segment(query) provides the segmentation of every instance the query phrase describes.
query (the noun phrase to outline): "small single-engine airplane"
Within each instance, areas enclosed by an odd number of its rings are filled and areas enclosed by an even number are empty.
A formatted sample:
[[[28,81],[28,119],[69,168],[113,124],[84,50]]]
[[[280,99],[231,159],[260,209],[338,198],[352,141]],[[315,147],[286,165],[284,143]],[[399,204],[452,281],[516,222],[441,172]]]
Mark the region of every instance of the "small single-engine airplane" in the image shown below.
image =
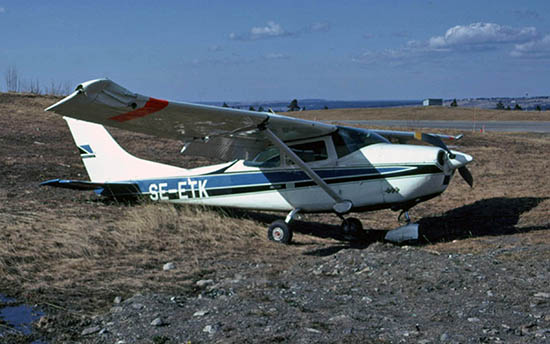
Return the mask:
[[[404,215],[408,225],[388,232],[385,239],[394,241],[418,239],[418,224],[410,224],[408,210],[417,204],[441,194],[447,187],[456,169],[471,187],[474,180],[465,165],[473,160],[468,154],[450,150],[441,139],[457,140],[463,137],[400,131],[360,129],[288,117],[269,112],[261,112],[161,100],[134,93],[107,79],[99,79],[81,83],[72,94],[45,110],[64,115],[91,181],[57,179],[46,181],[42,185],[81,190],[92,190],[101,195],[114,198],[144,196],[156,201],[289,212],[285,220],[276,220],[268,227],[268,239],[288,244],[292,237],[291,222],[297,213],[333,212],[343,220],[341,228],[345,234],[362,232],[361,222],[355,218],[343,218],[347,213],[388,208],[401,211],[399,219]],[[124,151],[102,125],[179,140],[183,142],[182,153],[233,160],[226,163],[198,168],[186,169],[137,158]],[[389,139],[404,140],[418,139],[434,146],[392,144]]]

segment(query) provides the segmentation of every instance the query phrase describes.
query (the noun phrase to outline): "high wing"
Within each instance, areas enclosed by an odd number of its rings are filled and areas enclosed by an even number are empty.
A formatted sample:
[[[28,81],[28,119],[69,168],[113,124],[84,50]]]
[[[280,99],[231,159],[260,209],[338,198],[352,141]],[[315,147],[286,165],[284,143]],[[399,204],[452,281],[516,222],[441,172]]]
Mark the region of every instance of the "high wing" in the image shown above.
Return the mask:
[[[412,140],[419,140],[441,148],[448,152],[452,156],[453,154],[447,146],[442,140],[444,139],[449,140],[460,140],[463,136],[462,134],[455,136],[440,134],[424,133],[417,131],[403,131],[385,130],[371,129],[371,130],[384,137],[390,140],[394,139],[401,143]]]
[[[406,141],[415,139],[422,140],[421,133],[417,131],[404,131],[386,130],[370,129],[373,131],[386,138],[390,139],[394,138],[401,141]],[[464,136],[461,134],[456,136],[441,134],[434,134],[430,133],[429,135],[439,137],[440,139],[455,140],[459,140]]]
[[[270,140],[260,132],[267,127],[280,139],[285,142],[326,135],[337,130],[337,126],[324,123],[293,118],[266,112],[259,112],[163,100],[141,95],[130,91],[108,79],[97,79],[80,84],[72,94],[46,109],[66,116],[100,124],[152,135],[180,140],[184,142],[184,149],[191,154],[221,158],[226,160],[251,158],[271,144]]]

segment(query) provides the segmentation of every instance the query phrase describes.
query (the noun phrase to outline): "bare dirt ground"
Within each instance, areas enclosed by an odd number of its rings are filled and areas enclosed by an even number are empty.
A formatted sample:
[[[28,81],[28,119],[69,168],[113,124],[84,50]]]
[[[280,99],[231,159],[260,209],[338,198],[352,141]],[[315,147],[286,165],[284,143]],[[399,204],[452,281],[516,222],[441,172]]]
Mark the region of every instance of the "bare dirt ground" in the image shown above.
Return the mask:
[[[135,343],[262,342],[471,343],[484,342],[541,343],[550,341],[550,184],[549,171],[550,136],[539,134],[467,133],[457,148],[474,156],[475,160],[470,166],[476,184],[472,190],[457,176],[442,197],[417,205],[410,213],[421,225],[422,241],[412,246],[398,246],[382,242],[385,231],[397,227],[396,212],[382,211],[356,215],[373,234],[352,242],[341,236],[336,228],[340,221],[333,215],[308,215],[296,223],[294,243],[285,247],[266,240],[266,225],[283,214],[271,214],[191,208],[159,204],[127,204],[103,202],[93,194],[39,187],[39,182],[55,178],[88,179],[66,125],[59,116],[42,111],[57,98],[0,94],[0,293],[38,307],[46,313],[29,336],[11,330],[0,320],[0,343],[31,342],[38,338],[54,343]],[[207,163],[202,159],[178,155],[180,143],[115,130],[111,131],[121,144],[137,156],[188,167]],[[430,119],[434,110],[422,108],[397,109],[367,110],[369,118],[350,117],[347,110],[338,110],[339,119]],[[453,119],[469,119],[472,109],[451,109]],[[532,121],[541,114],[516,113]],[[308,118],[318,118],[317,112],[299,114]],[[173,262],[174,269],[163,271],[163,264]],[[500,117],[497,111],[487,111],[487,116]]]

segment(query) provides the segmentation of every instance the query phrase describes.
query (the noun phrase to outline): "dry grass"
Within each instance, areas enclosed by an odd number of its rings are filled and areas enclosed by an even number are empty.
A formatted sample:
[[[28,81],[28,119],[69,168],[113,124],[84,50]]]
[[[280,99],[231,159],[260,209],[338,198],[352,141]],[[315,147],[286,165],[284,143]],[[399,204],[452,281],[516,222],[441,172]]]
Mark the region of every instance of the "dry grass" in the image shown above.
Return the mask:
[[[308,111],[292,113],[291,115],[306,119],[317,120],[407,120],[411,121],[420,120],[474,120],[478,121],[482,120],[487,121],[493,120],[508,121],[519,121],[523,120],[536,121],[550,121],[550,112],[546,111],[518,111],[492,110],[472,108],[463,108],[459,107],[455,108],[447,107],[432,106],[430,107],[416,107],[382,108],[350,109],[336,109]]]
[[[302,253],[347,244],[330,236],[335,227],[318,225],[322,230],[305,222],[303,233],[295,235],[296,245],[280,246],[266,240],[266,221],[254,215],[228,216],[219,211],[159,204],[126,205],[101,203],[88,193],[37,187],[40,181],[55,178],[85,179],[86,175],[67,127],[59,116],[43,112],[43,108],[55,102],[58,98],[0,94],[0,177],[0,289],[18,291],[36,302],[44,299],[89,310],[108,305],[115,295],[126,295],[147,290],[180,292],[193,289],[194,282],[215,270],[218,275],[236,265],[277,261],[286,264],[273,264],[272,270],[306,259],[319,259]],[[417,206],[410,212],[415,220],[422,219],[432,224],[434,239],[427,249],[445,252],[480,252],[511,246],[523,246],[535,249],[546,248],[550,239],[550,180],[549,176],[550,136],[540,134],[466,133],[457,148],[474,156],[470,169],[475,179],[475,186],[472,190],[457,175],[443,196]],[[443,113],[455,119],[470,119],[472,109],[418,108],[310,111],[297,114],[309,118],[323,114],[323,119],[430,119]],[[180,143],[115,130],[115,137],[133,153],[139,156],[187,167],[191,164],[202,164],[204,160],[179,155]],[[357,214],[367,229],[388,229],[396,227],[396,213],[385,211]],[[479,111],[479,118],[520,119],[541,120],[546,113]],[[306,215],[305,221],[339,225],[340,220],[332,214]],[[176,264],[176,270],[162,271],[163,264],[170,261]]]
[[[264,228],[251,220],[229,218],[221,212],[201,208],[179,207],[167,204],[144,204],[130,207],[119,206],[120,214],[118,220],[106,221],[96,214],[98,218],[69,216],[61,221],[56,214],[32,213],[17,217],[15,221],[2,228],[3,239],[0,243],[0,273],[5,280],[18,285],[28,293],[50,292],[70,293],[76,287],[81,292],[87,289],[95,294],[126,294],[149,288],[169,290],[180,283],[189,284],[216,266],[216,261],[238,253],[253,259],[278,248],[273,243],[266,241]],[[176,270],[163,271],[162,267],[165,262],[175,262]]]

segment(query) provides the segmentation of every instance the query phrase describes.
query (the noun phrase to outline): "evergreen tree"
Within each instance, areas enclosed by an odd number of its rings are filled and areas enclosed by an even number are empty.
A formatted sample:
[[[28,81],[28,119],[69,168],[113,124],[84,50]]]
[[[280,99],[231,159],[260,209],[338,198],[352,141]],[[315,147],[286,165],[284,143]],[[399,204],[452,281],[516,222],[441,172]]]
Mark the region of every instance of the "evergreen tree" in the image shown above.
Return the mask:
[[[256,111],[254,107],[252,105],[250,106],[249,107],[249,111]]]
[[[541,105],[537,105],[536,107],[536,111],[541,111],[542,110],[540,106]]]
[[[522,107],[518,104],[516,102],[515,108],[514,106],[514,110],[518,110],[521,111],[522,109]]]
[[[496,105],[496,109],[499,110],[504,110],[505,108],[504,104],[501,102],[503,101],[499,101]]]
[[[228,108],[229,107],[227,103],[225,101],[222,106],[223,107]]]
[[[290,112],[295,111],[299,111],[300,109],[297,99],[293,99],[289,105],[287,106],[289,110],[288,111]]]
[[[263,107],[264,106],[260,106],[258,109],[258,112],[264,112],[265,111]]]
[[[457,107],[457,103],[456,98],[451,102],[450,106],[453,107]]]

